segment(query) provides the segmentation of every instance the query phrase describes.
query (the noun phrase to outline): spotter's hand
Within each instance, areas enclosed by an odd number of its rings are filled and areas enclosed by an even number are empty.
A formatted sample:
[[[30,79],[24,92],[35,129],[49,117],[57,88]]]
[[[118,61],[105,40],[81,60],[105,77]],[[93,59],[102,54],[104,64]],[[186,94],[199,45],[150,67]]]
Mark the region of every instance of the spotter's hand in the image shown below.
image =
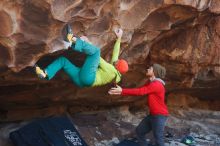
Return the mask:
[[[120,86],[116,85],[117,86],[112,88],[107,92],[111,95],[120,95],[122,92],[122,88]]]

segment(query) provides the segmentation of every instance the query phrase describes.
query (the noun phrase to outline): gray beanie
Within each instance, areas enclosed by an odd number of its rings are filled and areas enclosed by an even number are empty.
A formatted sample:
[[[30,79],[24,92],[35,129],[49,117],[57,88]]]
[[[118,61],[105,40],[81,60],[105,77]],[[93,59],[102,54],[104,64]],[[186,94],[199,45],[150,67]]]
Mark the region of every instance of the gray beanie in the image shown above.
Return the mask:
[[[164,79],[162,78],[165,78],[166,72],[166,71],[165,67],[162,66],[158,64],[153,64],[153,71],[156,77]]]

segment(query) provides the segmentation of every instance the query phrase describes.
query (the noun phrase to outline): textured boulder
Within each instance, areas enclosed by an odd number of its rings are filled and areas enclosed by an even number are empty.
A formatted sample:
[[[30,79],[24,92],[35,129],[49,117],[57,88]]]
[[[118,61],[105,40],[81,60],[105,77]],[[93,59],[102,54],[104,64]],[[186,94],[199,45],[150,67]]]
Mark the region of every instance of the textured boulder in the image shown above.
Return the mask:
[[[106,60],[110,59],[112,48],[116,37],[113,32],[114,28],[121,27],[124,31],[120,56],[129,62],[130,70],[124,78],[122,84],[124,86],[134,87],[141,85],[144,81],[144,73],[146,69],[146,65],[152,62],[159,62],[167,68],[167,78],[166,76],[168,95],[169,105],[178,105],[176,98],[183,96],[195,98],[199,101],[192,106],[199,105],[200,100],[219,103],[220,86],[220,1],[218,0],[156,0],[152,1],[140,0],[102,0],[98,1],[86,0],[77,0],[73,1],[65,0],[1,0],[0,5],[0,107],[1,119],[22,119],[22,117],[29,117],[33,112],[33,116],[41,116],[59,113],[67,110],[80,111],[90,109],[99,109],[115,105],[128,104],[139,99],[130,97],[126,98],[118,97],[112,97],[107,94],[110,84],[103,87],[80,89],[74,86],[64,73],[59,73],[55,78],[50,81],[44,81],[37,78],[33,71],[32,66],[36,63],[44,67],[58,56],[65,55],[78,65],[82,65],[85,56],[76,52],[64,51],[61,43],[62,37],[61,33],[65,25],[69,23],[76,35],[87,35],[91,42],[101,48],[102,55]],[[218,104],[212,109],[219,109]],[[207,104],[206,108],[210,108]]]

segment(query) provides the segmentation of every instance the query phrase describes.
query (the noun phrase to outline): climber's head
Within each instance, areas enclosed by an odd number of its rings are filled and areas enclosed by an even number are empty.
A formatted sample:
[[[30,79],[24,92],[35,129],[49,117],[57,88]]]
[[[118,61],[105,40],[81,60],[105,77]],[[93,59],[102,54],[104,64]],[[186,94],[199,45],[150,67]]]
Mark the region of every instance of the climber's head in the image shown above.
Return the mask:
[[[119,60],[114,63],[116,64],[114,64],[116,69],[122,74],[124,74],[128,71],[129,67],[128,69],[128,65],[127,61],[123,60],[124,59],[119,59]]]

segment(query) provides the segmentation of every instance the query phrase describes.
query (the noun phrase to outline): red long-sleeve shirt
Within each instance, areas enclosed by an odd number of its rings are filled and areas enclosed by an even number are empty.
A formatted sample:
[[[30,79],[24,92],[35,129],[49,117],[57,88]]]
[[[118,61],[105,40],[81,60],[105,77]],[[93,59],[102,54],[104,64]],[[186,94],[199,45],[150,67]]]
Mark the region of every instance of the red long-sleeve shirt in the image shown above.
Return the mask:
[[[147,98],[149,110],[151,115],[165,115],[165,116],[169,114],[168,111],[167,106],[165,104],[165,89],[163,85],[160,81],[156,80],[155,81],[148,83],[141,87],[137,88],[126,88],[122,89],[122,91],[121,95],[136,95],[134,96],[143,95],[148,95],[148,98]]]

